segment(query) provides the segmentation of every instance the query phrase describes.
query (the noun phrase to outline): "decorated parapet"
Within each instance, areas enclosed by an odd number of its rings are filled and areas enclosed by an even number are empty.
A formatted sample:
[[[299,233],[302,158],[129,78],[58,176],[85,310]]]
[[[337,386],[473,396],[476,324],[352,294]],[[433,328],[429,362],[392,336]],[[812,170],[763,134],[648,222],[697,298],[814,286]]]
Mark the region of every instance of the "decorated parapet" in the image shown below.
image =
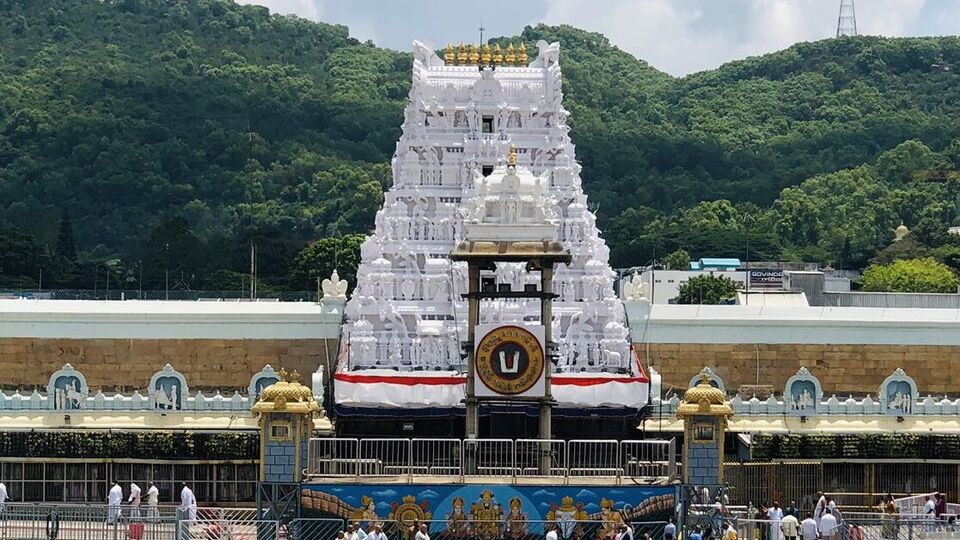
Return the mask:
[[[800,367],[797,372],[786,381],[782,394],[778,397],[774,394],[766,398],[733,396],[728,402],[736,415],[798,416],[807,417],[826,415],[844,416],[875,415],[904,417],[909,416],[960,416],[960,399],[951,399],[947,396],[938,397],[930,395],[921,398],[915,380],[899,368],[879,385],[877,395],[839,397],[835,394],[825,398],[819,379],[805,367]],[[699,381],[705,376],[709,385],[726,393],[723,380],[711,368],[705,367],[697,376],[691,379],[689,387],[693,388],[699,385]],[[683,402],[681,398],[675,395],[661,401],[661,410],[668,414],[677,411]]]
[[[68,363],[52,374],[45,390],[19,391],[8,393],[0,391],[0,411],[56,411],[65,412],[86,410],[91,411],[151,411],[164,414],[176,412],[209,411],[249,411],[259,398],[263,389],[279,381],[279,373],[269,364],[251,377],[246,395],[236,391],[224,396],[219,390],[206,394],[200,391],[190,393],[186,377],[169,364],[155,373],[146,384],[145,391],[105,393],[101,390],[92,391],[83,373]],[[322,372],[312,376],[312,393],[319,407],[322,403],[323,385]]]

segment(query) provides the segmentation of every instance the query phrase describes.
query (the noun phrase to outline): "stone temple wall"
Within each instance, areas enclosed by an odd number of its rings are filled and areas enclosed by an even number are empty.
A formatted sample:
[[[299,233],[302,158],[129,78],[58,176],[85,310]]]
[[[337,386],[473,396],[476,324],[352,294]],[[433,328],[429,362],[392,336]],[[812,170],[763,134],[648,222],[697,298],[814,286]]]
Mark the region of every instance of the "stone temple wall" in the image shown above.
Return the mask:
[[[84,374],[91,389],[146,388],[152,375],[169,363],[184,375],[191,391],[214,389],[238,389],[245,392],[252,376],[269,363],[277,369],[297,370],[307,378],[321,365],[334,362],[337,352],[338,339],[93,339],[31,338],[0,338],[0,380],[4,389],[46,387],[52,374],[68,363]]]
[[[825,399],[836,393],[839,398],[851,394],[871,394],[875,399],[882,381],[899,367],[905,369],[916,381],[920,396],[956,393],[960,386],[960,373],[952,367],[960,364],[960,346],[951,345],[787,344],[756,344],[636,343],[635,347],[645,361],[662,375],[664,392],[670,388],[687,388],[691,379],[705,366],[711,367],[724,382],[729,392],[735,392],[739,386],[757,384],[757,361],[759,357],[759,383],[773,386],[780,393],[784,384],[801,367],[805,367],[820,380]]]

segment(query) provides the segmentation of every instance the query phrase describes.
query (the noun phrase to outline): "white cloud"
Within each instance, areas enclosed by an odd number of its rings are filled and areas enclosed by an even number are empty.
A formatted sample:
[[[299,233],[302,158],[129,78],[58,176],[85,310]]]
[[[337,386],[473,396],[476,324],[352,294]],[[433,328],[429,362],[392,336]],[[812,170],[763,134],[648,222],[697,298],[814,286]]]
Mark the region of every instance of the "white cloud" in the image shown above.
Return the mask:
[[[543,22],[550,24],[570,24],[589,30],[603,33],[617,46],[663,70],[679,75],[716,67],[724,62],[785,48],[799,41],[809,41],[834,36],[840,2],[829,0],[609,0],[603,2],[589,3],[578,0],[548,0]],[[926,0],[874,0],[868,4],[861,3],[857,16],[858,30],[864,34],[904,35],[917,19]]]

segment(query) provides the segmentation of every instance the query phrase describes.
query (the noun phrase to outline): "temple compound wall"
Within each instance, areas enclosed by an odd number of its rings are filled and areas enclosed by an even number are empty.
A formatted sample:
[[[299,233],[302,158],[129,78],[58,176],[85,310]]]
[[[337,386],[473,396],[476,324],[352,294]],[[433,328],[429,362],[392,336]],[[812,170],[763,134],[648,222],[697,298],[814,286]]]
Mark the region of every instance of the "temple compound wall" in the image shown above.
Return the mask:
[[[309,374],[337,355],[337,340],[311,339],[275,339],[255,340],[233,339],[82,339],[42,338],[0,338],[0,379],[6,389],[45,387],[51,375],[66,363],[83,372],[90,387],[107,391],[146,387],[152,375],[168,364],[175,366],[191,383],[191,388],[198,390],[225,390],[246,388],[252,375],[268,364]]]
[[[960,386],[960,374],[949,366],[960,365],[960,346],[930,345],[820,344],[770,344],[659,343],[655,344],[638,344],[638,350],[649,351],[643,355],[662,376],[664,388],[685,388],[691,379],[705,366],[711,367],[725,382],[729,390],[734,392],[742,385],[772,385],[777,389],[801,367],[805,367],[820,380],[826,395],[875,394],[882,381],[897,368],[904,367],[909,370],[923,394],[953,394]]]
[[[191,390],[247,389],[251,376],[267,365],[307,374],[315,372],[320,365],[331,367],[337,353],[339,324],[342,319],[342,304],[229,302],[93,302],[58,300],[0,300],[0,385],[6,389],[46,388],[51,375],[68,363],[84,374],[90,389],[116,390],[146,388],[153,374],[170,364],[190,381]]]
[[[960,373],[950,368],[960,361],[960,321],[957,310],[800,307],[658,305],[628,300],[625,304],[634,345],[643,362],[661,374],[663,390],[687,388],[691,379],[705,366],[712,368],[724,381],[728,391],[735,391],[742,385],[772,385],[777,389],[802,366],[819,379],[824,395],[874,394],[887,375],[902,367],[913,376],[922,395],[953,393],[960,387]]]

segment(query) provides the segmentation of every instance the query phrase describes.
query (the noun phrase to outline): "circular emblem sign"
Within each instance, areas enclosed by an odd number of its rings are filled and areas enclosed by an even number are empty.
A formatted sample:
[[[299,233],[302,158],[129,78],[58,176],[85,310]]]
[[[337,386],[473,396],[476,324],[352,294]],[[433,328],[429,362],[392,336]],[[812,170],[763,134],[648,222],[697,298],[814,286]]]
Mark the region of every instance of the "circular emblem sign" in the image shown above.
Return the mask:
[[[492,391],[504,395],[518,395],[528,391],[540,380],[545,368],[544,351],[536,336],[524,328],[515,326],[504,326],[493,329],[483,337],[479,344],[475,357],[475,370],[482,382]]]

